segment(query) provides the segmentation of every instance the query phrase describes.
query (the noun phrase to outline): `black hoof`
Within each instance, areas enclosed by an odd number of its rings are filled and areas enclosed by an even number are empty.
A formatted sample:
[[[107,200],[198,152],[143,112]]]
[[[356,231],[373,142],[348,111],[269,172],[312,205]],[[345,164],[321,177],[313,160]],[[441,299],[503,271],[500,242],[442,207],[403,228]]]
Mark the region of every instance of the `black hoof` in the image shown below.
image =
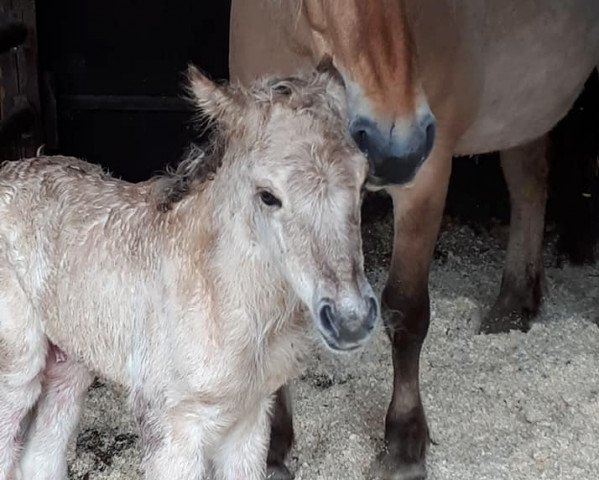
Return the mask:
[[[503,308],[495,306],[483,320],[480,327],[480,333],[485,334],[492,334],[507,333],[511,331],[516,331],[527,332],[530,328],[531,315],[525,309],[519,308]]]
[[[528,332],[531,322],[539,312],[543,295],[543,277],[542,270],[538,266],[535,273],[531,266],[531,271],[521,274],[519,282],[513,279],[517,276],[504,273],[499,295],[491,310],[481,323],[480,333],[487,334],[507,333],[513,330]]]
[[[424,480],[426,476],[425,459],[430,441],[428,428],[422,407],[416,407],[413,411],[398,418],[392,419],[388,416],[386,424],[386,446],[384,450],[378,457],[375,469],[377,473],[374,478],[384,480]]]
[[[293,476],[286,466],[282,464],[276,464],[272,465],[269,465],[267,469],[267,480],[293,480]]]
[[[371,476],[371,480],[426,480],[426,469],[423,463],[417,463],[407,464],[399,462],[396,457],[394,457],[387,452],[383,452],[377,460],[377,464],[375,468],[375,473]]]

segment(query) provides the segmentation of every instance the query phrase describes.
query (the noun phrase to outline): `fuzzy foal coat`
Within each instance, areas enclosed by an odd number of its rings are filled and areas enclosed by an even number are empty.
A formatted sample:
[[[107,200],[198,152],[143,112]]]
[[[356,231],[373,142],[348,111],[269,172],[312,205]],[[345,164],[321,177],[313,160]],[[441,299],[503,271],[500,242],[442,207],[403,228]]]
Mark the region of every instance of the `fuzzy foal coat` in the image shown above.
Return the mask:
[[[128,387],[142,435],[145,474],[147,479],[198,479],[211,472],[217,479],[263,479],[268,435],[268,415],[272,393],[297,372],[307,338],[306,309],[261,240],[255,224],[269,217],[249,208],[265,208],[256,197],[240,197],[249,190],[243,178],[260,167],[275,185],[287,167],[299,200],[324,211],[323,202],[330,200],[340,212],[339,218],[355,220],[343,232],[351,257],[352,279],[367,285],[363,274],[359,233],[359,194],[367,164],[344,133],[342,109],[327,91],[334,79],[319,73],[313,80],[273,87],[268,84],[251,95],[241,90],[223,94],[219,87],[201,82],[194,86],[198,103],[229,132],[228,146],[217,174],[211,179],[186,178],[177,201],[163,207],[164,192],[182,179],[160,178],[134,185],[110,177],[99,168],[70,157],[45,157],[3,164],[0,173],[0,480],[6,480],[17,460],[17,443],[24,443],[19,473],[28,480],[66,477],[66,444],[77,422],[84,395],[96,372]],[[286,121],[281,127],[289,150],[283,159],[269,151],[269,140],[262,137],[271,115]],[[25,438],[14,438],[27,411],[36,404]],[[294,168],[315,167],[321,174],[308,177],[293,175]],[[246,162],[239,158],[247,145],[264,151]],[[200,162],[182,167],[182,176],[202,170]],[[315,186],[328,186],[314,201],[309,195]],[[293,215],[288,231],[308,237],[309,231],[293,230]],[[312,231],[335,231],[334,224]],[[342,269],[337,269],[333,277],[343,279]]]

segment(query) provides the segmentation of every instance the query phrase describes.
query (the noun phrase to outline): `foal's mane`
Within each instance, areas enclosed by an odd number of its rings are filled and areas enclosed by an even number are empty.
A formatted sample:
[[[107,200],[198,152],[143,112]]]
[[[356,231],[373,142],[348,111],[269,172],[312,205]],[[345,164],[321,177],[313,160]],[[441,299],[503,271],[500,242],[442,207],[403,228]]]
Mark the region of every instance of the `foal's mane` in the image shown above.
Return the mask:
[[[175,168],[167,168],[164,174],[155,178],[157,187],[158,197],[157,207],[159,211],[166,212],[172,209],[173,205],[186,197],[191,191],[194,184],[200,184],[213,179],[222,162],[225,146],[222,132],[219,132],[219,127],[215,127],[215,131],[211,132],[209,141],[201,146],[194,142],[190,143],[183,158]]]
[[[213,179],[222,164],[224,154],[230,139],[236,135],[235,129],[218,118],[210,118],[199,111],[194,120],[195,124],[208,133],[209,140],[201,146],[193,142],[189,146],[183,158],[175,168],[168,168],[164,174],[155,178],[158,211],[165,212],[171,210],[175,204],[185,198],[193,188]],[[264,112],[277,103],[283,103],[297,112],[308,113],[315,116],[339,116],[339,104],[327,93],[326,82],[332,79],[340,81],[325,63],[322,68],[311,74],[290,76],[283,78],[263,78],[254,83],[250,89],[234,84],[227,87],[232,95],[237,97],[241,104],[253,103],[264,108]],[[243,124],[244,108],[240,107],[238,116]]]

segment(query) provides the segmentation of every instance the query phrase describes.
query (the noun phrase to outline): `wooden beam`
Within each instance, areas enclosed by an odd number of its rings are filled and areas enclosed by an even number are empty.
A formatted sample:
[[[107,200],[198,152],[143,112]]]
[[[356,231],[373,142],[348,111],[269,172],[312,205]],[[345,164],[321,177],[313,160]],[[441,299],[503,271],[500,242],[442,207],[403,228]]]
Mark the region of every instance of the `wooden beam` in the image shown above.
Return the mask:
[[[191,103],[177,97],[159,96],[142,96],[120,95],[61,95],[58,99],[61,108],[72,110],[136,111],[159,111],[182,112],[193,111]]]

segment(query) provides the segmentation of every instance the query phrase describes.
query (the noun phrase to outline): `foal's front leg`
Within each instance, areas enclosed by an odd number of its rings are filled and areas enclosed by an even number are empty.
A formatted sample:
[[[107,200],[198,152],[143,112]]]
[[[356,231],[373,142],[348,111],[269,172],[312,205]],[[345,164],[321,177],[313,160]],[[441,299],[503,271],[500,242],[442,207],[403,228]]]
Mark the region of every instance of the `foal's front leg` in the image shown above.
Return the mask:
[[[207,471],[205,447],[209,440],[209,431],[214,428],[213,415],[207,411],[205,416],[199,411],[176,407],[166,411],[150,405],[136,399],[135,406],[135,413],[140,424],[143,453],[142,468],[145,480],[205,480]]]
[[[266,462],[268,446],[270,423],[269,413],[273,401],[269,398],[263,401],[255,410],[250,412],[247,417],[241,420],[227,433],[213,459],[215,475],[215,480],[264,480],[266,476]]]
[[[152,453],[145,456],[143,463],[144,480],[204,480],[206,472],[205,457],[202,447],[198,441],[201,434],[194,428],[184,428],[177,432],[169,432],[161,441],[159,446],[154,449]]]

